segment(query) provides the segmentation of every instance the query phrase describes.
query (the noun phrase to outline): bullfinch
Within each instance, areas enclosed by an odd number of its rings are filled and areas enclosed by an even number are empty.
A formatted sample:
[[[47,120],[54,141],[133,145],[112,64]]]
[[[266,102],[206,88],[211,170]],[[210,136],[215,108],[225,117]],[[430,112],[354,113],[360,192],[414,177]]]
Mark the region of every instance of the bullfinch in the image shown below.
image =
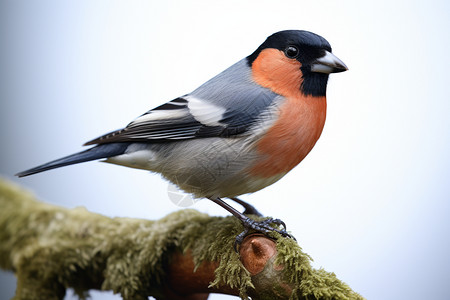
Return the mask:
[[[21,177],[64,166],[101,159],[105,162],[159,173],[182,190],[198,198],[208,198],[226,209],[242,222],[245,230],[236,239],[237,243],[241,242],[245,234],[251,229],[265,233],[276,231],[285,236],[289,236],[282,221],[275,219],[255,221],[226,203],[222,198],[229,198],[243,205],[248,213],[259,214],[253,207],[238,199],[239,195],[256,192],[276,182],[302,161],[314,146],[322,133],[326,116],[326,91],[329,74],[346,71],[346,65],[332,53],[331,45],[322,37],[309,31],[296,30],[286,30],[272,34],[252,53],[208,81],[193,91],[150,110],[130,123],[124,128],[101,136],[86,143],[91,148],[16,174]],[[278,227],[271,224],[283,225],[284,229]]]

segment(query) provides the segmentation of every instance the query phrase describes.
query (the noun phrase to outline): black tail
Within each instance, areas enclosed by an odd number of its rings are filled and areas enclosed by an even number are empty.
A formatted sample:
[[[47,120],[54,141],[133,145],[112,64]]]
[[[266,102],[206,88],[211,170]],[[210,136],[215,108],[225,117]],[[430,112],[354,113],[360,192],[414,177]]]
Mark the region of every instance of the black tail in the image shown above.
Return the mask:
[[[70,165],[94,160],[116,156],[124,153],[130,143],[111,143],[109,144],[102,144],[78,153],[73,154],[50,162],[36,167],[16,174],[17,177],[22,177],[57,168]]]

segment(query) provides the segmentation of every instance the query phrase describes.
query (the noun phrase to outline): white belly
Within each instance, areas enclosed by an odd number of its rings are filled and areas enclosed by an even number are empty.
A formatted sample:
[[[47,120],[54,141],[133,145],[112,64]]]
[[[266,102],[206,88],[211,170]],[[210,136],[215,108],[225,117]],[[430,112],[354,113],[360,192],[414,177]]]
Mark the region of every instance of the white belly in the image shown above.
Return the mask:
[[[125,154],[107,159],[106,162],[136,168],[148,170],[159,173],[183,190],[198,198],[205,197],[233,197],[248,193],[255,192],[275,182],[286,174],[282,173],[268,178],[259,178],[249,175],[247,170],[257,157],[256,152],[251,150],[251,145],[244,139],[232,139],[206,138],[197,140],[188,140],[163,144],[148,144],[138,143],[130,145]]]

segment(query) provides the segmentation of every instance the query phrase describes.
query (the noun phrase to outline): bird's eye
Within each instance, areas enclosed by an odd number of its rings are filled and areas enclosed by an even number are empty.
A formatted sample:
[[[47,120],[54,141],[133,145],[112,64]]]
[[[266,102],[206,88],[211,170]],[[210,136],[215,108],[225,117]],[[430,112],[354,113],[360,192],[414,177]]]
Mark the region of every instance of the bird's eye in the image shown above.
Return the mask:
[[[288,46],[285,50],[285,55],[289,58],[295,58],[297,57],[299,53],[299,49],[295,46]]]

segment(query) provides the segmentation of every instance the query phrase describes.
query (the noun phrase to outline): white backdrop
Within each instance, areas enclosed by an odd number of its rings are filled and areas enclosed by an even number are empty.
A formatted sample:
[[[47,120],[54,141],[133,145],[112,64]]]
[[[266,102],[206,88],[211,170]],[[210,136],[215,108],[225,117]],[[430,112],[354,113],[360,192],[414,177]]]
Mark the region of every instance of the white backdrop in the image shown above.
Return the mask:
[[[167,196],[167,184],[157,174],[94,162],[60,169],[22,179],[13,178],[14,173],[80,150],[82,143],[109,131],[120,128],[147,110],[192,90],[211,77],[252,52],[271,33],[285,29],[306,29],[322,35],[331,43],[334,53],[351,68],[348,72],[331,75],[328,90],[328,117],[322,137],[308,157],[281,181],[262,191],[244,197],[261,211],[283,219],[303,247],[315,260],[314,265],[331,271],[368,299],[448,299],[450,275],[450,220],[450,158],[450,102],[448,91],[450,5],[444,0],[417,1],[385,0],[373,2],[352,0],[334,1],[95,1],[1,1],[0,6],[0,147],[1,151],[0,174],[33,190],[43,201],[68,207],[83,206],[92,211],[107,215],[157,219],[177,209]],[[12,272],[0,272],[0,300],[9,299],[14,294],[15,282]],[[215,215],[226,215],[221,208],[207,201],[200,201],[193,208]],[[91,292],[94,300],[120,298],[106,292]],[[214,295],[209,299],[228,299],[233,297]]]

